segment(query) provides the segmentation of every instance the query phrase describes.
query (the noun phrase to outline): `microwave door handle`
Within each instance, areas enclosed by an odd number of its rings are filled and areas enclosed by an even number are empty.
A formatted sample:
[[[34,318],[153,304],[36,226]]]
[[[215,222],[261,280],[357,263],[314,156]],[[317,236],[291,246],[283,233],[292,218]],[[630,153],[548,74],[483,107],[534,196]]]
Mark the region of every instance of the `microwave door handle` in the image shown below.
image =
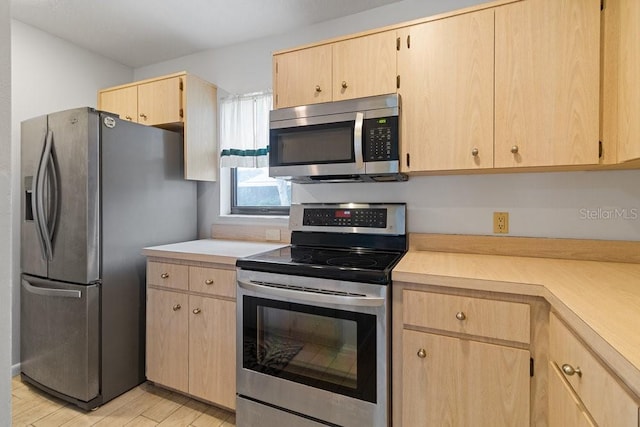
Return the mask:
[[[363,128],[364,114],[361,112],[357,112],[356,114],[354,130],[354,151],[356,167],[359,171],[364,173],[363,146]]]
[[[252,291],[275,297],[286,298],[291,298],[312,304],[325,303],[346,306],[370,307],[381,306],[384,304],[384,298],[380,297],[358,296],[347,296],[326,294],[276,287],[267,286],[243,281],[238,281],[239,287],[250,291]]]

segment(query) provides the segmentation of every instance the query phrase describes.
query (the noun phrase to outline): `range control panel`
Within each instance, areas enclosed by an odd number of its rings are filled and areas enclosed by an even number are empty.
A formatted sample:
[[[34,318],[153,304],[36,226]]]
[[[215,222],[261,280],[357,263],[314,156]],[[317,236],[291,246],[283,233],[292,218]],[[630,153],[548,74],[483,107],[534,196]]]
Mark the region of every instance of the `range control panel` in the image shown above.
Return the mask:
[[[354,227],[377,228],[387,228],[387,210],[383,208],[357,208],[351,209],[335,208],[305,208],[303,216],[303,226],[338,227]]]

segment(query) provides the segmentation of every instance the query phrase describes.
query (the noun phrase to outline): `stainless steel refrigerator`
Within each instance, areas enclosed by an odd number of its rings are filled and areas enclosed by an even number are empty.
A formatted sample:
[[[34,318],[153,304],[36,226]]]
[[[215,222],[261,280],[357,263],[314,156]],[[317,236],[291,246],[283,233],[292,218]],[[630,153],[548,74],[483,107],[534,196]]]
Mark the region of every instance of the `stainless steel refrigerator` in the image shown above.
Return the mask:
[[[22,378],[37,387],[86,409],[95,408],[144,381],[145,261],[140,250],[146,246],[195,239],[197,234],[196,213],[196,183],[183,179],[183,154],[180,135],[174,132],[128,122],[113,115],[88,108],[79,108],[30,119],[22,123],[21,168],[22,201],[21,206],[21,309],[20,326]]]

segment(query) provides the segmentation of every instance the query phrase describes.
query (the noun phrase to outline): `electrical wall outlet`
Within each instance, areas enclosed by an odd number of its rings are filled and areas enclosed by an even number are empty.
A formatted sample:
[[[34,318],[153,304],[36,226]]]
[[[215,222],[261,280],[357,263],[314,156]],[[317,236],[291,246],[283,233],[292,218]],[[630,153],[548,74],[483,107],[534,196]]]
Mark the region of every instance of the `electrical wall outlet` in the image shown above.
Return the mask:
[[[493,212],[493,232],[496,234],[509,234],[509,212]]]

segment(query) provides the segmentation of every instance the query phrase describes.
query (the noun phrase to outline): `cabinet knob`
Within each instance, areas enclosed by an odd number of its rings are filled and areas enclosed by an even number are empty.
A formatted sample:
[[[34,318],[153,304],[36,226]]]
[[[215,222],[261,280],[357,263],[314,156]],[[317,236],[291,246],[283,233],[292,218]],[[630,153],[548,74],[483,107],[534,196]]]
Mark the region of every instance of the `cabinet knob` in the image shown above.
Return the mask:
[[[342,81],[341,86],[344,89],[346,89],[348,86],[346,81]]]
[[[471,152],[471,153],[473,157],[477,157],[479,153],[479,150],[478,149],[474,147]]]
[[[582,377],[582,373],[579,367],[574,368],[574,367],[568,364],[563,364],[562,367],[562,372],[568,376],[578,375],[578,377]]]
[[[315,86],[315,91],[319,93],[320,92],[322,91],[321,87],[318,85]]]
[[[466,316],[464,312],[459,312],[457,313],[456,314],[456,319],[462,321],[466,319]]]
[[[207,279],[206,281],[205,279],[205,284],[208,285],[212,285],[214,282],[214,280],[212,279]]]
[[[515,145],[513,146],[512,146],[510,151],[512,152],[510,153],[517,154],[519,150],[519,147],[516,145]]]
[[[169,278],[169,274],[167,273],[162,273],[161,276],[161,278],[165,279]]]
[[[427,354],[425,349],[422,348],[418,350],[417,355],[420,358],[426,358]]]
[[[201,313],[201,309],[197,308],[196,307],[193,311],[193,314],[197,314]]]
[[[126,118],[124,119],[131,121],[132,121],[132,117],[128,115],[124,117]]]
[[[177,304],[172,307],[173,309],[173,311],[177,311],[181,309],[181,305],[179,304]]]
[[[140,113],[140,117],[146,120],[147,119],[147,115],[143,113]]]

